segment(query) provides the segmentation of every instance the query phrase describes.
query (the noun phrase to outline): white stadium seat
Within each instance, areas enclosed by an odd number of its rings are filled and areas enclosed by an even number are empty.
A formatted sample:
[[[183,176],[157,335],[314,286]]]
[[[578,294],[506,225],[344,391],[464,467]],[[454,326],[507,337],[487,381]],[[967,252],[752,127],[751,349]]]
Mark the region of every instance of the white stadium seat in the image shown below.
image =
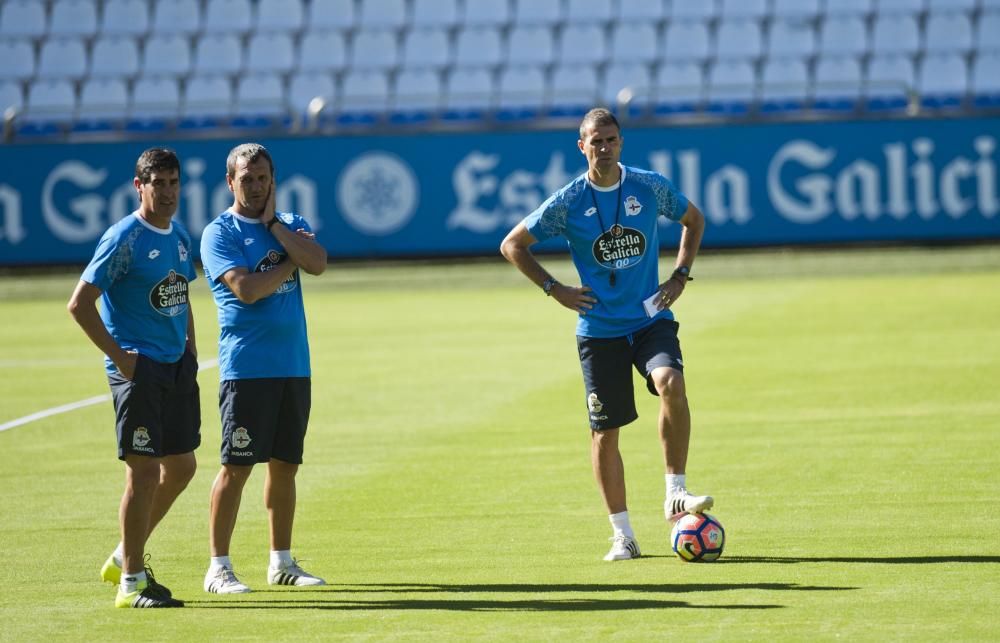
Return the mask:
[[[594,105],[599,96],[599,87],[597,74],[591,66],[571,65],[560,65],[553,70],[550,86],[549,104],[551,112],[557,115],[581,115]]]
[[[882,16],[905,14],[914,15],[919,13],[925,9],[926,5],[926,0],[876,0],[876,12]]]
[[[922,60],[917,78],[917,88],[925,105],[930,104],[940,106],[950,105],[957,106],[968,90],[968,71],[964,60],[959,54],[953,53],[942,54],[925,56]]]
[[[360,30],[355,33],[351,42],[350,71],[386,70],[395,67],[399,62],[397,39],[395,31],[388,29],[379,29],[377,30]]]
[[[191,35],[201,30],[201,12],[199,0],[172,0],[157,2],[154,6],[151,33],[156,35],[177,34]]]
[[[194,52],[194,72],[205,75],[218,74],[235,74],[243,68],[243,53],[240,39],[234,34],[211,33],[205,32],[197,41]]]
[[[768,0],[721,0],[720,8],[720,17],[724,20],[731,20],[746,19],[761,20],[768,12]]]
[[[291,35],[286,32],[265,32],[252,34],[247,42],[246,68],[254,73],[288,73],[294,69],[296,62],[294,45]]]
[[[896,15],[879,15],[874,22],[872,40],[872,54],[877,55],[903,54],[914,55],[920,48],[920,39],[918,23],[915,16],[904,14]]]
[[[975,37],[975,43],[978,53],[1000,51],[1000,10],[997,11],[985,12],[980,15],[976,26]]]
[[[741,111],[747,108],[754,99],[756,90],[756,81],[753,67],[749,62],[741,60],[730,60],[715,62],[708,70],[708,78],[707,97],[710,110],[731,111]]]
[[[45,4],[36,0],[7,0],[0,8],[0,37],[23,37],[38,38],[44,35],[47,31],[45,8]]]
[[[267,117],[274,118],[286,115],[288,111],[284,84],[280,75],[272,73],[255,73],[238,78],[233,111],[236,117]]]
[[[149,3],[144,0],[108,0],[104,5],[100,27],[100,32],[106,36],[111,35],[143,36],[149,31],[150,23]]]
[[[809,75],[804,59],[786,58],[766,61],[763,66],[761,76],[760,99],[765,109],[798,109],[804,106],[808,96],[809,84]]]
[[[607,55],[607,48],[603,28],[595,24],[571,24],[562,29],[557,52],[557,59],[561,64],[574,63],[594,64],[603,63]]]
[[[257,34],[273,31],[289,33],[295,33],[302,29],[304,23],[305,11],[302,0],[258,0],[253,22],[253,31]]]
[[[0,60],[5,61],[0,67],[0,81],[22,80],[31,78],[35,73],[36,69],[34,49],[32,43],[27,39],[0,39]]]
[[[384,72],[376,69],[348,71],[343,78],[340,97],[339,112],[345,112],[362,113],[370,115],[381,114],[389,103],[389,85],[387,76]]]
[[[636,23],[647,22],[656,23],[666,18],[667,14],[665,3],[658,0],[650,0],[642,2],[617,2],[617,9],[615,13],[618,21],[628,23]]]
[[[931,13],[927,17],[925,25],[924,53],[966,53],[972,49],[973,43],[972,24],[967,14],[959,12],[939,13]],[[993,38],[1000,39],[1000,33],[996,33]]]
[[[990,52],[978,55],[973,65],[970,83],[970,88],[975,97],[977,104],[995,106],[1000,104],[1000,52]]]
[[[858,16],[863,17],[871,13],[874,9],[874,0],[824,0],[823,12],[827,16]]]
[[[413,69],[420,68],[427,68],[440,69],[449,64],[451,56],[448,34],[444,28],[436,27],[409,30],[403,38],[402,59],[404,67]]]
[[[494,97],[494,84],[492,76],[489,70],[485,68],[460,68],[452,71],[446,82],[445,109],[452,113],[448,115],[453,118],[477,118],[484,112],[492,108]]]
[[[915,88],[915,77],[912,63],[909,57],[901,55],[887,55],[874,57],[869,61],[865,89],[866,94],[869,99],[869,108],[877,107],[881,103],[885,103],[890,106],[901,107],[905,106],[909,99],[909,95]]]
[[[704,79],[700,64],[693,62],[675,64],[671,63],[660,65],[656,72],[655,87],[655,102],[658,107],[667,111],[687,111],[694,108],[704,100]]]
[[[554,59],[555,47],[551,30],[548,26],[536,25],[520,25],[512,28],[508,36],[506,61],[508,65],[544,65],[552,63]]]
[[[698,21],[694,22],[671,22],[668,26],[664,35],[664,61],[668,63],[678,63],[696,60],[701,61],[709,56],[709,38],[708,29],[705,23]]]
[[[37,71],[37,77],[46,79],[61,78],[79,79],[84,76],[87,70],[88,59],[84,43],[81,39],[70,37],[63,38],[51,38],[44,41],[40,49]]]
[[[813,97],[819,107],[835,109],[852,109],[861,95],[862,83],[862,72],[858,59],[848,56],[821,57],[816,63],[813,85]]]
[[[360,3],[359,28],[366,30],[374,30],[399,29],[407,24],[407,0],[366,0]]]
[[[97,8],[94,0],[57,0],[52,4],[49,25],[49,36],[71,36],[85,38],[92,37],[97,31]]]
[[[227,118],[233,114],[233,96],[231,83],[228,78],[220,75],[195,75],[188,79],[185,88],[184,100],[181,109],[181,115],[186,118],[202,119],[207,118]]]
[[[552,26],[561,21],[562,17],[560,0],[514,0],[515,7],[514,16],[515,25],[539,25]]]
[[[656,27],[648,22],[640,23],[623,23],[619,22],[611,29],[610,60],[617,62],[625,62],[629,61],[647,63],[651,63],[659,59],[659,37]]]
[[[393,97],[393,109],[399,113],[431,115],[439,109],[444,91],[440,72],[429,68],[420,69],[405,69],[397,75]]]
[[[203,28],[205,34],[243,35],[252,29],[252,6],[250,0],[205,0],[205,18]]]
[[[144,46],[144,52],[142,62],[142,74],[157,76],[163,75],[180,76],[186,75],[191,69],[191,48],[186,36],[179,34],[157,34],[149,37]]]
[[[304,72],[341,70],[347,66],[347,47],[342,32],[335,30],[325,30],[323,31],[310,31],[304,34],[299,44],[299,53],[297,69]]]
[[[819,40],[819,53],[825,55],[835,55],[842,56],[846,55],[857,56],[865,55],[869,49],[867,29],[865,22],[858,16],[844,16],[828,18],[821,22]]]
[[[565,19],[566,24],[588,24],[595,23],[606,24],[614,18],[615,3],[610,0],[566,0]],[[652,1],[647,4],[657,4]]]
[[[546,103],[546,82],[543,69],[538,66],[508,66],[501,71],[498,82],[498,109],[504,111],[507,116],[518,117],[529,115],[537,115]]]
[[[455,45],[455,51],[454,64],[459,67],[492,67],[500,64],[503,59],[503,50],[500,31],[496,27],[486,26],[468,27],[459,31]]]
[[[717,26],[715,36],[715,56],[720,59],[736,59],[759,58],[762,52],[762,39],[759,25],[755,20],[742,19],[733,21],[724,20]]]
[[[671,21],[691,21],[695,20],[702,21],[708,21],[717,18],[720,10],[717,0],[702,0],[686,1],[682,0],[669,3],[670,10],[668,16]]]
[[[816,38],[812,23],[808,21],[775,19],[771,24],[768,31],[768,44],[767,48],[768,56],[772,58],[779,57],[794,57],[805,58],[813,55],[816,48]]]
[[[132,78],[139,72],[139,63],[140,59],[138,44],[134,38],[126,35],[104,36],[94,42],[91,53],[90,77],[95,78],[113,77],[122,78]]]
[[[12,108],[17,111],[21,111],[24,105],[24,98],[20,83],[7,80],[0,80],[0,114],[4,114],[7,110]]]
[[[965,12],[973,12],[979,5],[978,0],[927,0],[927,8],[931,13],[940,11],[949,12],[954,12],[958,11]]]
[[[132,119],[140,120],[164,118],[169,119],[176,118],[179,112],[180,96],[178,81],[172,77],[163,77],[143,76],[138,79],[133,86],[129,114]]]
[[[511,10],[509,0],[476,0],[472,2],[463,2],[464,7],[463,24],[470,26],[480,26],[487,25],[495,27],[502,27],[508,25],[511,19]]]
[[[822,10],[820,0],[773,0],[772,12],[775,18],[779,18],[791,20],[813,20]]]
[[[306,113],[312,100],[316,98],[322,98],[329,105],[335,104],[337,97],[336,87],[331,74],[313,71],[296,73],[291,77],[289,85],[289,95],[290,107],[295,111],[301,114]]]
[[[38,79],[29,85],[23,120],[30,122],[69,122],[75,114],[76,108],[76,96],[71,82],[64,79]]]
[[[343,31],[353,29],[357,23],[357,15],[354,0],[312,0],[308,6],[308,14],[306,23],[311,30],[322,31],[335,29]]]
[[[603,102],[609,105],[615,105],[622,90],[627,88],[632,96],[632,106],[642,110],[651,102],[653,95],[653,81],[650,69],[645,65],[631,62],[627,63],[617,62],[611,64],[605,69],[601,84],[600,95]]]
[[[82,120],[125,120],[128,110],[128,90],[126,84],[121,78],[90,78],[82,84],[78,113],[78,117]]]
[[[455,25],[459,19],[459,13],[458,0],[412,0],[412,11],[409,25],[414,28],[449,28]]]

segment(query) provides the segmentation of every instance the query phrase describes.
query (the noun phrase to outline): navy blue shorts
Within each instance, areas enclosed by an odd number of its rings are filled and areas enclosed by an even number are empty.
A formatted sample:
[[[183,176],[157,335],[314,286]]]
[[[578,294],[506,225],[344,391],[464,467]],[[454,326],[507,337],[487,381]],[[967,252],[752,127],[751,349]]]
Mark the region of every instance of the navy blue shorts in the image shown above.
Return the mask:
[[[116,428],[118,444],[118,458],[123,461],[127,454],[160,457],[191,452],[200,445],[201,435],[200,391],[197,382],[198,363],[196,358],[188,351],[175,363],[162,363],[138,353],[133,379],[129,380],[117,372],[108,376],[116,414]]]
[[[661,318],[649,326],[627,336],[612,338],[598,338],[577,336],[578,350],[582,368],[586,392],[586,401],[591,429],[599,431],[621,427],[637,419],[631,370],[633,366],[646,380],[647,388],[651,394],[658,395],[649,374],[657,367],[670,367],[683,372],[683,361],[677,334],[678,322]]]
[[[220,414],[222,422],[221,462],[225,464],[248,465],[269,461],[272,457],[293,464],[302,464],[305,437],[311,408],[311,378],[265,378],[222,381],[220,385]]]

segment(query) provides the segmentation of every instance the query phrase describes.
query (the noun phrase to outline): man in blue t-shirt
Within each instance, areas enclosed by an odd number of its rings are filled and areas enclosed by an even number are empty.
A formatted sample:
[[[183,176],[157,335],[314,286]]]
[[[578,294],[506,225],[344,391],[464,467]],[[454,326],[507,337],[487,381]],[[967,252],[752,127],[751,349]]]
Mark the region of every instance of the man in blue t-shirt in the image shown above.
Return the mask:
[[[173,220],[180,196],[180,164],[174,152],[157,147],[144,151],[137,161],[133,183],[140,200],[139,209],[112,226],[103,235],[68,304],[69,312],[94,344],[106,355],[105,364],[115,408],[119,459],[125,461],[126,487],[119,510],[121,541],[101,570],[101,578],[119,585],[116,607],[181,607],[183,603],[173,598],[169,590],[156,582],[144,559],[144,548],[149,535],[196,473],[194,450],[200,443],[200,396],[196,379],[198,367],[193,317],[189,300],[189,283],[195,279],[191,237],[179,222]]]
[[[500,246],[504,257],[560,304],[579,313],[576,332],[590,422],[592,464],[613,528],[612,546],[604,560],[626,560],[642,555],[628,518],[623,464],[618,444],[619,428],[637,419],[631,372],[633,366],[645,377],[649,392],[660,397],[659,429],[666,471],[665,516],[672,523],[685,513],[703,512],[714,504],[710,496],[694,496],[686,490],[685,472],[690,436],[690,419],[676,322],[670,309],[684,290],[704,232],[704,215],[664,177],[658,174],[619,164],[623,136],[612,112],[599,107],[588,112],[581,121],[578,146],[588,163],[588,171],[557,191],[510,232]],[[561,284],[546,271],[529,250],[534,243],[558,236],[565,237],[582,285],[577,287]],[[684,226],[674,270],[666,282],[658,282],[658,219],[663,216]]]
[[[222,422],[221,469],[212,487],[210,513],[210,565],[204,581],[205,591],[225,594],[250,592],[250,588],[235,576],[229,550],[244,486],[255,463],[267,463],[265,502],[269,512],[271,549],[267,580],[270,585],[316,586],[326,582],[304,571],[290,555],[296,493],[295,478],[302,457],[311,404],[310,359],[299,269],[317,276],[326,269],[327,256],[305,219],[295,214],[275,212],[274,166],[269,152],[259,144],[249,143],[236,146],[227,157],[227,185],[234,195],[234,204],[205,227],[201,241],[201,258],[219,313],[220,414]]]

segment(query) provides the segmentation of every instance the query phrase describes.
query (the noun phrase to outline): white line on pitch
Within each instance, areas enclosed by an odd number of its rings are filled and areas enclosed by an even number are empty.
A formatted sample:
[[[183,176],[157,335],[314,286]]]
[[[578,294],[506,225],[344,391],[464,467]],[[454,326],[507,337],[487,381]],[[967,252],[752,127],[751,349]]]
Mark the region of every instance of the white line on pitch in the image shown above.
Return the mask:
[[[0,432],[20,426],[38,420],[108,401],[112,398],[109,393],[54,407],[37,412],[5,423],[0,425]],[[212,358],[199,363],[199,371],[211,368],[217,366],[218,362],[217,358]]]

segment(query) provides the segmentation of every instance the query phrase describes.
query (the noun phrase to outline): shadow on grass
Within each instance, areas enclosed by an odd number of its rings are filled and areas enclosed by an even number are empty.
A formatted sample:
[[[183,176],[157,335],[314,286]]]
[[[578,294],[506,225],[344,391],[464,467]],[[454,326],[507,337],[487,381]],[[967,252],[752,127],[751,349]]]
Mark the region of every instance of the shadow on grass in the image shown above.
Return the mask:
[[[939,556],[880,557],[831,557],[827,556],[809,557],[753,556],[734,556],[720,558],[715,564],[766,563],[793,564],[800,563],[850,563],[873,564],[931,564],[962,563],[995,564],[1000,563],[1000,556],[952,555]]]
[[[770,604],[694,604],[683,601],[645,598],[612,598],[613,592],[629,592],[671,594],[703,592],[759,590],[770,591],[841,591],[857,589],[852,587],[812,586],[787,583],[655,584],[483,584],[375,583],[328,586],[324,588],[301,588],[294,590],[260,590],[253,594],[279,594],[285,597],[243,598],[214,601],[186,601],[186,606],[209,609],[262,609],[281,608],[355,611],[374,610],[435,610],[501,612],[589,611],[594,612],[679,608],[721,610],[759,610],[782,609],[784,605]],[[428,598],[356,599],[357,594],[413,594],[440,593],[475,594],[509,594],[600,593],[608,596],[603,598],[533,598],[513,600],[481,598]],[[310,594],[308,598],[284,598],[304,593]]]

